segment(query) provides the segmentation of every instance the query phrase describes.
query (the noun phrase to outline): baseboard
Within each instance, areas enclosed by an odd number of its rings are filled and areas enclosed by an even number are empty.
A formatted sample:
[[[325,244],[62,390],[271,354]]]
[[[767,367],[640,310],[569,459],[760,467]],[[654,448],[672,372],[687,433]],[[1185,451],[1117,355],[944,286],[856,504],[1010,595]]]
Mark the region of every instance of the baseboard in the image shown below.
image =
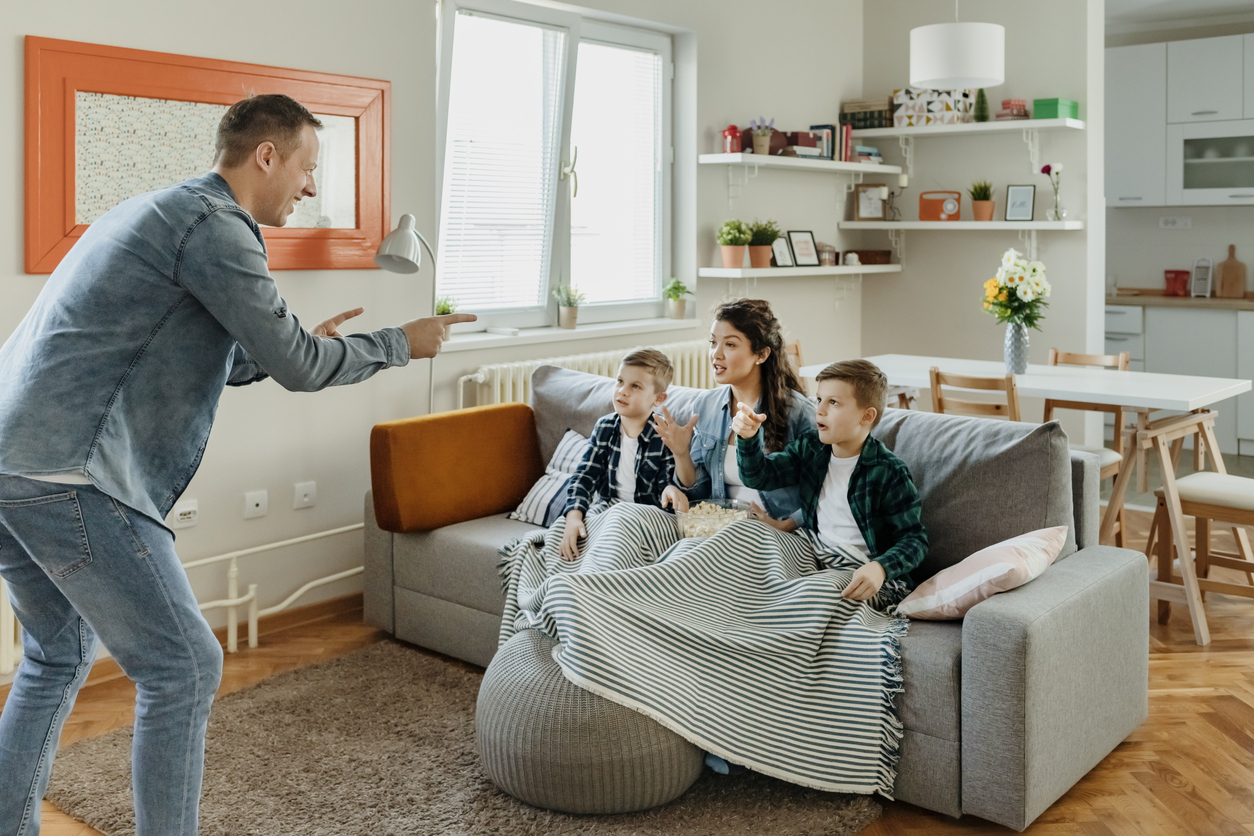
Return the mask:
[[[363,594],[359,592],[308,605],[293,608],[258,619],[258,639],[266,635],[362,610]],[[95,660],[84,687],[126,676],[116,662],[108,656]],[[241,653],[247,650],[247,622],[240,622],[238,639]],[[227,627],[223,626],[214,631],[221,644],[226,647]]]

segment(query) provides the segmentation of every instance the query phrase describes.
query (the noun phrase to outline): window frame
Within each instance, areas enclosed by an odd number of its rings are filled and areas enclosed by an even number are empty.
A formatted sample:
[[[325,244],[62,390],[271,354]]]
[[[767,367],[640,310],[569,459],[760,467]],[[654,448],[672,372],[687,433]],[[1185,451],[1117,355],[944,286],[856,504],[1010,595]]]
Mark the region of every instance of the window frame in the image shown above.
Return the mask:
[[[444,0],[439,6],[436,166],[436,223],[442,223],[452,55],[457,15],[461,12],[512,22],[564,30],[566,39],[559,92],[562,98],[558,167],[568,164],[571,156],[571,133],[579,44],[584,41],[656,53],[661,61],[660,130],[655,187],[659,210],[655,219],[655,233],[659,251],[655,263],[655,300],[580,305],[580,321],[589,324],[661,317],[665,315],[665,304],[660,291],[671,272],[673,232],[673,45],[670,33],[588,19],[578,13],[512,0]],[[553,228],[544,303],[521,308],[473,309],[479,321],[459,330],[480,331],[493,326],[527,328],[557,325],[558,309],[551,290],[570,283],[570,179],[559,177],[553,206]]]

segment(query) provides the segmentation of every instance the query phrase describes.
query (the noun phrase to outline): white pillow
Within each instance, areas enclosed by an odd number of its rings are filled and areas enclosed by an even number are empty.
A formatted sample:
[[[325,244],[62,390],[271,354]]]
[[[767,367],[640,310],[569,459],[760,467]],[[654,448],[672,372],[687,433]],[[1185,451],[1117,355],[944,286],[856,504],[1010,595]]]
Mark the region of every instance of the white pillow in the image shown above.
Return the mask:
[[[1016,588],[1041,575],[1057,557],[1063,547],[1068,529],[1063,525],[1024,534],[985,548],[923,582],[898,605],[895,613],[923,620],[960,619],[975,605],[997,593]]]
[[[549,528],[557,519],[566,503],[568,485],[587,449],[589,439],[574,430],[568,430],[559,443],[547,467],[545,473],[530,490],[518,508],[507,517]]]

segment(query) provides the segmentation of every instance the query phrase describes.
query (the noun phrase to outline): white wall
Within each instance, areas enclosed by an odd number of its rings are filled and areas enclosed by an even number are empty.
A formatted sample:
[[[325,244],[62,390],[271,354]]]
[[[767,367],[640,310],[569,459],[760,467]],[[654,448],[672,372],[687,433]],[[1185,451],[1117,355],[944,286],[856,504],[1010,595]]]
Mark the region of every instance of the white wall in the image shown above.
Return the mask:
[[[140,0],[117,0],[108,4],[68,1],[14,5],[5,12],[0,74],[6,128],[0,130],[0,240],[9,241],[0,265],[0,340],[7,338],[36,297],[46,277],[23,274],[23,35],[33,35],[384,79],[393,83],[392,215],[413,212],[421,230],[436,231],[434,145],[436,23],[434,3],[385,0],[354,4],[316,0],[255,3],[225,0],[208,7]],[[727,216],[726,170],[696,167],[695,154],[715,150],[721,128],[764,114],[789,129],[836,121],[840,99],[861,93],[861,0],[789,0],[763,16],[760,4],[736,0],[671,3],[660,0],[596,0],[592,5],[606,13],[658,21],[677,30],[677,63],[698,69],[676,96],[677,148],[675,273],[696,288],[701,325],[692,330],[443,355],[437,362],[437,410],[455,405],[455,379],[485,363],[702,337],[706,312],[729,291],[726,281],[695,280],[697,266],[718,265],[714,231]],[[289,394],[272,383],[226,391],[200,471],[184,495],[200,503],[200,525],[178,532],[178,550],[185,561],[357,522],[369,484],[368,435],[375,422],[421,413],[426,408],[427,362],[385,372],[363,384],[312,394]],[[373,329],[428,312],[431,273],[425,269],[417,279],[374,271],[279,271],[274,275],[293,312],[308,324],[360,304],[368,309],[354,324]],[[808,362],[858,355],[862,341],[857,289],[840,302],[832,280],[795,278],[730,290],[769,298],[792,336],[801,338]],[[847,242],[835,230],[841,194],[834,179],[784,174],[758,177],[736,204],[735,217],[773,217],[786,229],[808,229],[843,250]],[[242,561],[241,584],[260,583],[263,607],[275,603],[308,579],[361,564],[361,537],[351,535]],[[216,567],[191,571],[192,583],[201,601],[225,595],[224,570]],[[270,491],[270,514],[258,520],[242,520],[243,492],[263,488]],[[316,479],[319,505],[313,510],[291,511],[292,484]],[[315,591],[302,604],[360,589],[356,578]],[[222,611],[214,611],[210,623],[224,623]]]
[[[1102,87],[1102,0],[1060,0],[1046,4],[997,0],[968,0],[961,5],[961,20],[999,23],[1006,28],[1005,84],[985,91],[994,113],[1003,99],[1065,97],[1078,101],[1088,131],[1040,132],[1041,162],[1063,162],[1061,197],[1071,219],[1086,220],[1086,231],[1038,233],[1039,254],[1054,290],[1041,332],[1031,331],[1030,362],[1043,362],[1051,345],[1079,352],[1100,348],[1101,253],[1104,246],[1101,207]],[[890,352],[987,359],[1002,358],[1004,328],[981,309],[982,284],[995,273],[1002,253],[1009,247],[1026,250],[1016,233],[927,231],[907,232],[905,270],[866,283],[863,310],[863,351],[868,355]],[[1018,131],[1002,134],[920,138],[915,141],[915,175],[903,200],[903,219],[917,219],[920,191],[943,189],[963,192],[963,219],[971,219],[967,188],[978,179],[994,183],[997,219],[1004,217],[1005,185],[1036,184],[1035,219],[1044,220],[1053,198],[1048,178],[1030,167],[1027,147]],[[909,31],[916,26],[953,21],[952,6],[930,0],[898,0],[892,3],[867,3],[864,10],[864,96],[887,94],[909,83]],[[903,160],[893,140],[878,141],[888,163]],[[864,232],[866,246],[887,246],[886,233]],[[1039,415],[1040,405],[1026,402],[1027,416]]]

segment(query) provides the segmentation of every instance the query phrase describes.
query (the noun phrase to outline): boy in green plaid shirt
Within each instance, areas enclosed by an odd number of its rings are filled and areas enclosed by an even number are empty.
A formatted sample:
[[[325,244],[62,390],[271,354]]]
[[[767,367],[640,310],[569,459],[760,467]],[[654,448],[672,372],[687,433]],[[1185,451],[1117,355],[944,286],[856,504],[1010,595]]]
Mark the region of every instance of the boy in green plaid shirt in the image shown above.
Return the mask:
[[[829,364],[817,377],[817,430],[799,437],[775,454],[764,455],[757,436],[759,426],[767,419],[742,403],[731,427],[738,434],[737,459],[743,484],[756,490],[772,490],[798,484],[802,502],[802,527],[814,532],[821,547],[853,546],[871,558],[856,571],[841,597],[865,601],[875,596],[885,581],[905,576],[923,561],[929,540],[921,520],[921,501],[906,465],[869,433],[879,421],[885,407],[887,379],[878,367],[862,359]]]

